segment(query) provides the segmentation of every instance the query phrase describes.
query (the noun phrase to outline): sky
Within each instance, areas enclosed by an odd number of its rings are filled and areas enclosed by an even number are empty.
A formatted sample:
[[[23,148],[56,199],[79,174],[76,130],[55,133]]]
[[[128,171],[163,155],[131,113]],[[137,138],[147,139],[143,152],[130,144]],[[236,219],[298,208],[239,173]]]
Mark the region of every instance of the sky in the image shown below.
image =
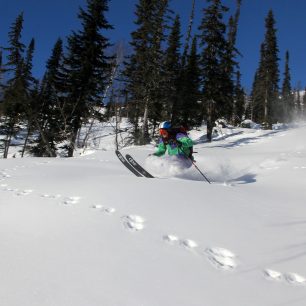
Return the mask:
[[[242,74],[242,84],[248,92],[251,88],[254,74],[258,65],[260,45],[263,41],[265,32],[264,21],[270,8],[275,14],[279,50],[281,81],[283,76],[285,51],[290,50],[290,64],[292,80],[292,86],[296,87],[300,81],[301,87],[306,86],[306,46],[304,42],[306,37],[306,24],[305,19],[306,1],[300,0],[242,0],[242,4],[237,41],[237,46],[242,56],[239,60]],[[85,7],[86,0],[46,0],[42,1],[34,0],[1,0],[0,23],[0,46],[7,46],[7,36],[10,27],[20,12],[24,11],[24,27],[22,41],[27,45],[34,36],[36,44],[33,73],[35,77],[41,77],[44,72],[46,62],[58,37],[65,39],[72,31],[78,29],[80,25],[77,15],[80,6]],[[130,32],[135,29],[134,20],[135,5],[139,0],[110,0],[109,5],[110,9],[107,15],[108,22],[114,26],[113,30],[107,31],[106,35],[113,44],[123,39],[127,44],[130,40]],[[181,16],[183,33],[186,32],[191,6],[191,0],[171,0],[171,8]],[[196,0],[196,13],[194,27],[195,34],[202,17],[202,9],[207,6],[207,0]],[[224,4],[231,8],[231,12],[234,12],[236,0],[224,0]]]

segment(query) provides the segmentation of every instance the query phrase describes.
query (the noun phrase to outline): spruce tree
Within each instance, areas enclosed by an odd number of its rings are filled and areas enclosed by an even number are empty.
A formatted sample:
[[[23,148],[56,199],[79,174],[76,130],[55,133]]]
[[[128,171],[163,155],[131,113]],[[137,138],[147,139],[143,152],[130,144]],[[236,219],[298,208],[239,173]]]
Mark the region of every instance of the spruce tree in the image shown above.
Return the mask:
[[[24,110],[24,121],[27,126],[27,131],[21,155],[22,158],[24,155],[29,138],[34,129],[34,118],[36,111],[36,101],[38,86],[38,81],[33,77],[32,73],[33,61],[33,57],[35,46],[35,41],[36,40],[32,39],[27,49],[26,54],[24,61],[23,73],[25,92],[26,90],[26,99],[24,105],[25,109]]]
[[[266,127],[271,128],[272,124],[278,120],[279,120],[279,111],[280,107],[279,98],[279,90],[278,81],[279,83],[278,49],[274,16],[272,10],[270,10],[266,18],[265,23],[266,31],[264,41],[261,46],[260,61],[257,71],[257,76],[256,83],[254,79],[253,93],[254,117],[257,121],[262,123]]]
[[[241,91],[241,86],[240,81],[241,75],[239,69],[239,65],[236,58],[240,54],[236,47],[237,34],[239,18],[240,16],[241,0],[237,0],[237,6],[236,11],[234,16],[230,16],[228,24],[228,30],[227,37],[228,43],[226,65],[226,70],[229,76],[229,80],[227,88],[228,92],[228,95],[232,97],[228,109],[228,113],[225,117],[234,124],[237,123],[237,118],[241,117],[235,112],[240,106],[237,107],[235,104],[237,101],[237,95],[240,95]]]
[[[306,118],[306,86],[304,89],[303,98],[302,113],[302,120],[305,120]]]
[[[187,59],[188,54],[190,49],[190,45],[192,37],[192,30],[194,21],[195,11],[195,0],[192,0],[192,7],[189,19],[188,27],[187,31],[186,38],[184,46],[184,50],[182,56],[182,67],[186,67],[185,66]]]
[[[300,80],[297,84],[295,91],[295,110],[294,119],[296,120],[300,120],[301,118],[302,105],[301,92],[301,85]]]
[[[237,125],[241,123],[244,117],[245,113],[245,102],[246,98],[245,93],[241,85],[241,75],[239,69],[236,73],[236,80],[234,90],[234,111],[233,109],[234,117],[234,124]]]
[[[181,66],[181,60],[180,49],[181,45],[180,41],[181,37],[180,32],[180,18],[177,14],[171,32],[168,38],[168,47],[165,53],[165,62],[164,67],[165,79],[166,81],[164,94],[165,104],[164,106],[165,110],[165,119],[171,118],[173,124],[179,120],[180,107],[179,100],[179,90],[181,85],[180,80],[182,67]]]
[[[9,48],[4,48],[8,53],[7,58],[7,62],[5,65],[4,70],[9,76],[4,88],[3,106],[4,120],[2,124],[2,129],[5,130],[6,136],[4,143],[4,150],[3,157],[7,158],[12,138],[17,134],[20,129],[18,124],[24,116],[25,106],[25,102],[27,98],[26,84],[24,76],[25,61],[24,58],[25,45],[21,42],[21,38],[23,26],[23,12],[17,16],[15,21],[10,28],[8,36],[9,38]]]
[[[0,49],[0,127],[1,125],[1,118],[3,114],[3,109],[2,111],[3,103],[2,105],[3,95],[3,86],[2,81],[3,83],[3,70],[2,63],[3,59],[2,52]]]
[[[86,0],[87,5],[86,10],[81,8],[78,16],[82,24],[82,29],[77,32],[73,32],[68,38],[68,53],[65,59],[66,87],[65,89],[66,101],[66,111],[69,118],[69,128],[67,146],[67,156],[72,157],[75,148],[78,132],[83,124],[88,122],[88,118],[95,115],[95,106],[102,102],[103,93],[109,80],[111,67],[110,61],[110,57],[106,56],[106,49],[110,46],[109,39],[104,36],[100,31],[112,29],[112,27],[105,18],[105,14],[108,10],[108,0]]]
[[[23,75],[25,82],[25,87],[28,91],[29,90],[33,89],[37,83],[37,80],[33,77],[32,73],[33,63],[33,58],[35,47],[35,40],[33,39],[31,39],[30,43],[27,49],[25,58],[24,60]]]
[[[289,53],[287,50],[285,57],[285,64],[284,75],[281,93],[281,99],[282,103],[281,114],[282,122],[290,122],[292,119],[294,108],[294,101],[291,84],[291,78],[289,64]]]
[[[263,61],[265,56],[264,55],[265,50],[264,49],[264,44],[261,44],[260,57],[260,62],[255,74],[251,93],[251,99],[250,103],[252,107],[251,109],[252,109],[251,119],[256,122],[263,122],[264,120],[264,113],[265,89],[265,83],[263,65],[264,67]]]
[[[275,21],[272,9],[268,14],[266,21],[266,27],[267,31],[265,41],[266,51],[266,55],[267,83],[266,85],[268,90],[267,103],[269,105],[270,103],[270,112],[268,106],[268,114],[270,113],[269,122],[276,122],[279,118],[278,111],[280,107],[279,104],[279,84],[278,86],[279,78],[279,69],[278,60],[279,62],[278,53],[279,52],[276,34]]]
[[[132,48],[132,54],[128,59],[125,66],[124,74],[126,78],[127,88],[129,100],[129,109],[130,119],[134,127],[133,135],[135,139],[135,144],[144,144],[150,141],[149,128],[149,120],[151,120],[154,127],[161,117],[163,112],[164,95],[163,95],[165,83],[163,76],[163,70],[164,56],[162,48],[162,44],[165,39],[165,20],[168,9],[168,0],[140,0],[136,7],[136,19],[135,23],[138,28],[131,34],[132,40],[130,44]],[[139,126],[139,120],[142,120],[142,127]]]
[[[55,157],[57,149],[56,144],[64,140],[65,133],[65,129],[67,125],[67,117],[65,113],[65,99],[62,95],[65,80],[62,75],[64,54],[63,53],[63,41],[59,38],[56,42],[52,51],[52,53],[46,64],[46,71],[40,86],[39,94],[36,100],[36,107],[37,109],[35,118],[35,125],[39,135],[36,144],[32,149],[32,152],[37,156]]]
[[[3,57],[2,50],[0,50],[0,101],[2,101],[2,92],[3,86],[2,82],[3,80],[3,76],[4,70],[2,66],[3,64]]]
[[[192,43],[190,52],[187,56],[187,60],[186,65],[182,70],[182,74],[180,88],[179,92],[180,106],[180,123],[183,123],[190,128],[201,125],[201,106],[200,102],[201,98],[200,87],[201,80],[200,78],[199,57],[197,53],[197,39],[198,38],[194,37]]]
[[[203,92],[203,102],[202,118],[206,115],[207,125],[207,137],[210,142],[212,139],[212,132],[217,118],[227,115],[231,106],[232,94],[230,90],[229,90],[231,82],[230,76],[227,70],[228,52],[229,44],[225,37],[226,30],[226,26],[223,21],[223,14],[228,11],[228,8],[222,5],[221,0],[207,0],[210,5],[204,11],[204,15],[199,30],[201,31],[200,36],[200,44],[203,48],[201,56],[201,72]]]

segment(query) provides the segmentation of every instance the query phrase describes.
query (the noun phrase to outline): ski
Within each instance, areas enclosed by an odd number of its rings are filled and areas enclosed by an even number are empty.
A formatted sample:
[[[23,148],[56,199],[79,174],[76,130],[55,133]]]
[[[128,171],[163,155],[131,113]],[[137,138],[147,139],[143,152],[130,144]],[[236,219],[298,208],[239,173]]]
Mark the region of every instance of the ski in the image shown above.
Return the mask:
[[[140,165],[137,163],[131,155],[128,154],[125,156],[127,161],[129,162],[132,167],[133,167],[140,173],[144,176],[148,178],[154,178],[154,176],[153,176],[148,172]]]
[[[125,158],[120,152],[121,151],[117,150],[115,152],[118,158],[126,167],[128,169],[138,177],[142,177],[142,174],[139,173]]]

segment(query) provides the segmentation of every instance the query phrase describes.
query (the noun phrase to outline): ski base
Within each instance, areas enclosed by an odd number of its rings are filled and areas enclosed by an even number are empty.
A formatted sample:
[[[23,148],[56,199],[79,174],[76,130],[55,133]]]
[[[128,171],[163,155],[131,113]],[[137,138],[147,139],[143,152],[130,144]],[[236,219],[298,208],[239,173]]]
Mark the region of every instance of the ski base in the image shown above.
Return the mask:
[[[148,172],[140,165],[137,163],[131,155],[127,154],[126,157],[127,160],[130,164],[132,166],[140,173],[144,176],[148,178],[154,178],[154,176],[153,176]]]
[[[122,163],[123,164],[124,164],[127,169],[128,169],[134,174],[138,177],[142,177],[142,174],[139,173],[125,158],[120,152],[121,151],[116,150],[115,152],[118,158]]]

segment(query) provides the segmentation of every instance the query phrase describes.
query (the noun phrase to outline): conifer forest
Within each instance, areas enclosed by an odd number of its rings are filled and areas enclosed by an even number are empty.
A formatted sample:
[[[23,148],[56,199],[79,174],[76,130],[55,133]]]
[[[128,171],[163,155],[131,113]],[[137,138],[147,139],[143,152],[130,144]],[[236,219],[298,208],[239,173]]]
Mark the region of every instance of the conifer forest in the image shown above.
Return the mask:
[[[207,140],[211,141],[215,124],[219,120],[233,126],[242,126],[251,121],[261,125],[262,129],[271,129],[274,123],[288,124],[305,117],[305,95],[301,95],[303,87],[295,88],[291,85],[290,50],[279,50],[277,21],[272,10],[267,13],[264,26],[265,32],[261,43],[259,60],[250,92],[246,92],[242,85],[239,61],[243,55],[237,47],[237,38],[242,0],[236,0],[236,9],[231,11],[219,0],[201,1],[201,7],[195,7],[195,0],[190,0],[190,15],[188,27],[182,28],[181,17],[172,9],[170,0],[138,0],[134,12],[135,29],[127,39],[127,43],[112,41],[112,29],[116,27],[106,19],[110,0],[86,0],[86,5],[80,9],[77,17],[81,26],[66,37],[58,38],[45,65],[44,75],[40,80],[34,77],[32,71],[35,52],[35,39],[25,42],[23,38],[24,15],[21,11],[9,28],[0,30],[7,32],[7,45],[0,47],[0,158],[7,158],[14,139],[22,136],[23,143],[19,156],[55,157],[60,156],[72,157],[76,149],[86,146],[86,137],[80,137],[80,130],[86,126],[88,130],[96,122],[106,122],[113,118],[119,121],[126,117],[130,124],[128,143],[138,145],[150,143],[156,137],[159,123],[169,119],[173,126],[184,124],[190,129],[207,125]],[[195,9],[201,10],[202,18],[199,24],[194,23]],[[284,67],[280,67],[280,55],[285,57]]]

